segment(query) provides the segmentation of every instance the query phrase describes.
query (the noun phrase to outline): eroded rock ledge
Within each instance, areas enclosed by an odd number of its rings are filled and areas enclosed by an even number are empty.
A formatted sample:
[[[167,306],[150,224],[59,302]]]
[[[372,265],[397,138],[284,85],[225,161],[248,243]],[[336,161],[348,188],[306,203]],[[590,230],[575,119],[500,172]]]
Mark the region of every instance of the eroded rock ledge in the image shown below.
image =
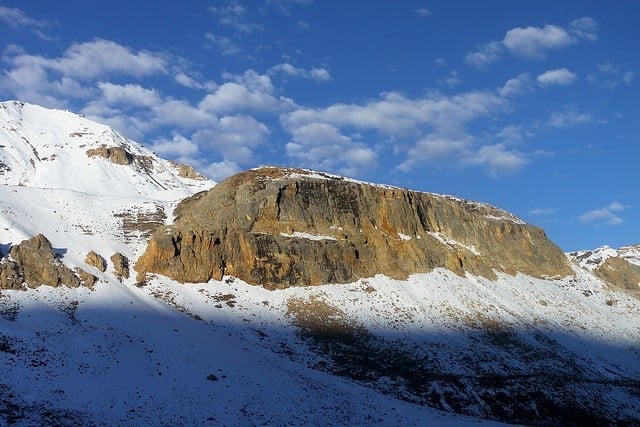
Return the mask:
[[[496,271],[512,274],[520,272],[537,277],[570,275],[572,270],[564,253],[549,240],[541,229],[524,223],[508,213],[491,206],[450,197],[358,182],[330,175],[296,169],[261,168],[234,175],[209,191],[184,200],[176,209],[175,224],[159,228],[153,235],[145,252],[135,265],[139,281],[143,281],[147,273],[158,273],[182,282],[204,282],[231,274],[248,282],[274,288],[347,282],[380,274],[398,278],[443,267],[461,275],[467,272],[493,278]]]

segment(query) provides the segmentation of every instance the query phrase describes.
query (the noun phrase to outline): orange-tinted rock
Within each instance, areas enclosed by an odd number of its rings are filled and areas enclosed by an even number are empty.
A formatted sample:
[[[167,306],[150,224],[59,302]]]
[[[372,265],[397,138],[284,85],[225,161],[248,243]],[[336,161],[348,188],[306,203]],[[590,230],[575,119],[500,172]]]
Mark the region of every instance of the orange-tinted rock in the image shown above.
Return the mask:
[[[159,228],[153,235],[146,250],[135,266],[140,281],[148,273],[158,273],[182,282],[204,282],[231,274],[250,283],[274,287],[298,286],[348,282],[378,274],[404,279],[412,273],[427,272],[439,267],[446,268],[458,274],[471,273],[493,278],[496,270],[511,274],[521,272],[537,277],[570,275],[572,271],[563,252],[549,240],[541,229],[524,223],[508,213],[488,205],[449,197],[357,182],[339,177],[295,169],[263,168],[238,174],[224,181],[209,191],[186,199],[175,209],[176,219],[173,225]]]

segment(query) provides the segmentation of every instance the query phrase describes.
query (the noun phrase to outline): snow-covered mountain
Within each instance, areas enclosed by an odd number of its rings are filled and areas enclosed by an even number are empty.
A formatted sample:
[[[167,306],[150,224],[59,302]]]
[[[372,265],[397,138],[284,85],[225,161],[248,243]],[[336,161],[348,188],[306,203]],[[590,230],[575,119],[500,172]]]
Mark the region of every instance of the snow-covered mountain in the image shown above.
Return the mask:
[[[158,158],[154,153],[111,128],[67,111],[53,110],[16,101],[0,102],[0,220],[1,244],[14,244],[40,233],[45,234],[56,247],[66,248],[65,263],[74,266],[83,265],[85,254],[92,249],[106,254],[120,252],[133,259],[139,246],[145,243],[149,229],[170,219],[172,208],[176,201],[213,186],[213,182],[198,174],[189,167]]]
[[[173,222],[173,209],[179,200],[212,187],[214,183],[159,157],[110,128],[70,113],[11,101],[0,104],[0,267],[14,261],[9,250],[40,232],[50,240],[60,261],[71,268],[80,267],[100,279],[93,287],[42,286],[0,291],[0,423],[19,425],[457,425],[495,424],[500,421],[534,424],[640,424],[640,301],[634,289],[614,285],[617,276],[595,272],[609,257],[640,266],[638,247],[575,253],[567,257],[573,274],[551,279],[498,272],[491,278],[439,268],[400,280],[379,275],[341,284],[290,288],[271,291],[230,276],[204,283],[182,284],[156,273],[148,276],[144,287],[136,286],[136,279],[118,276],[111,261],[103,272],[86,262],[91,250],[107,259],[117,251],[133,262],[141,256],[153,228]],[[634,281],[634,267],[622,270],[614,263],[627,281]],[[293,229],[286,236],[307,236]]]

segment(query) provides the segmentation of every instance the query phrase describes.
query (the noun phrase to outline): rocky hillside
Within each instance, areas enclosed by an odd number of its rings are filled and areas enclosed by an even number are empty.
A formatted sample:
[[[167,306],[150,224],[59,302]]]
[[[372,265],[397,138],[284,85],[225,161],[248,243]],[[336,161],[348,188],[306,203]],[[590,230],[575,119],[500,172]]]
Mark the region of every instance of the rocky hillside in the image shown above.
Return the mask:
[[[450,197],[358,182],[327,174],[293,169],[263,168],[239,174],[214,187],[189,167],[172,164],[114,130],[71,113],[14,102],[0,103],[0,367],[0,425],[492,425],[503,422],[531,425],[640,425],[640,299],[638,293],[639,247],[576,252],[566,256],[541,231],[494,207]],[[139,277],[128,270],[135,265]]]
[[[636,296],[640,296],[640,245],[635,245],[618,248],[618,251],[607,246],[593,250],[578,251],[570,253],[568,256],[582,267],[590,271],[613,287],[629,292]]]
[[[231,275],[252,283],[275,288],[349,282],[379,274],[403,279],[414,273],[430,272],[435,268],[444,268],[462,276],[466,272],[494,279],[497,271],[513,275],[519,272],[535,277],[562,277],[572,274],[567,258],[546,236],[542,230],[524,223],[512,215],[491,206],[450,197],[358,182],[340,177],[296,169],[260,168],[232,176],[209,191],[182,202],[175,211],[177,217],[173,224],[157,229],[136,266],[141,281],[146,273],[158,273],[182,282],[205,282],[211,279],[221,280],[224,275]]]
[[[178,201],[199,191],[212,187],[214,183],[198,174],[190,167],[162,159],[146,148],[109,127],[68,111],[52,110],[16,101],[0,102],[0,288],[9,288],[58,284],[72,286],[92,283],[94,275],[105,281],[121,263],[114,263],[106,273],[84,261],[92,250],[107,258],[117,253],[127,260],[135,260],[150,234],[156,228],[164,224]],[[38,270],[52,272],[46,280],[29,272]],[[18,258],[17,253],[33,254]]]

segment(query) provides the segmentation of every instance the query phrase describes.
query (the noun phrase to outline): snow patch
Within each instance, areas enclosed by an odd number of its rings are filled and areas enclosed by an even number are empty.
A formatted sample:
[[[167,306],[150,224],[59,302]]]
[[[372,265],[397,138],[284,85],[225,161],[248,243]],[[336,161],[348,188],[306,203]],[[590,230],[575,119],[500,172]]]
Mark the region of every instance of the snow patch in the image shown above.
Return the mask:
[[[295,231],[291,234],[284,233],[280,233],[281,236],[289,238],[300,238],[317,241],[324,240],[337,240],[337,239],[331,236],[321,235],[316,235],[304,232],[299,232]]]

